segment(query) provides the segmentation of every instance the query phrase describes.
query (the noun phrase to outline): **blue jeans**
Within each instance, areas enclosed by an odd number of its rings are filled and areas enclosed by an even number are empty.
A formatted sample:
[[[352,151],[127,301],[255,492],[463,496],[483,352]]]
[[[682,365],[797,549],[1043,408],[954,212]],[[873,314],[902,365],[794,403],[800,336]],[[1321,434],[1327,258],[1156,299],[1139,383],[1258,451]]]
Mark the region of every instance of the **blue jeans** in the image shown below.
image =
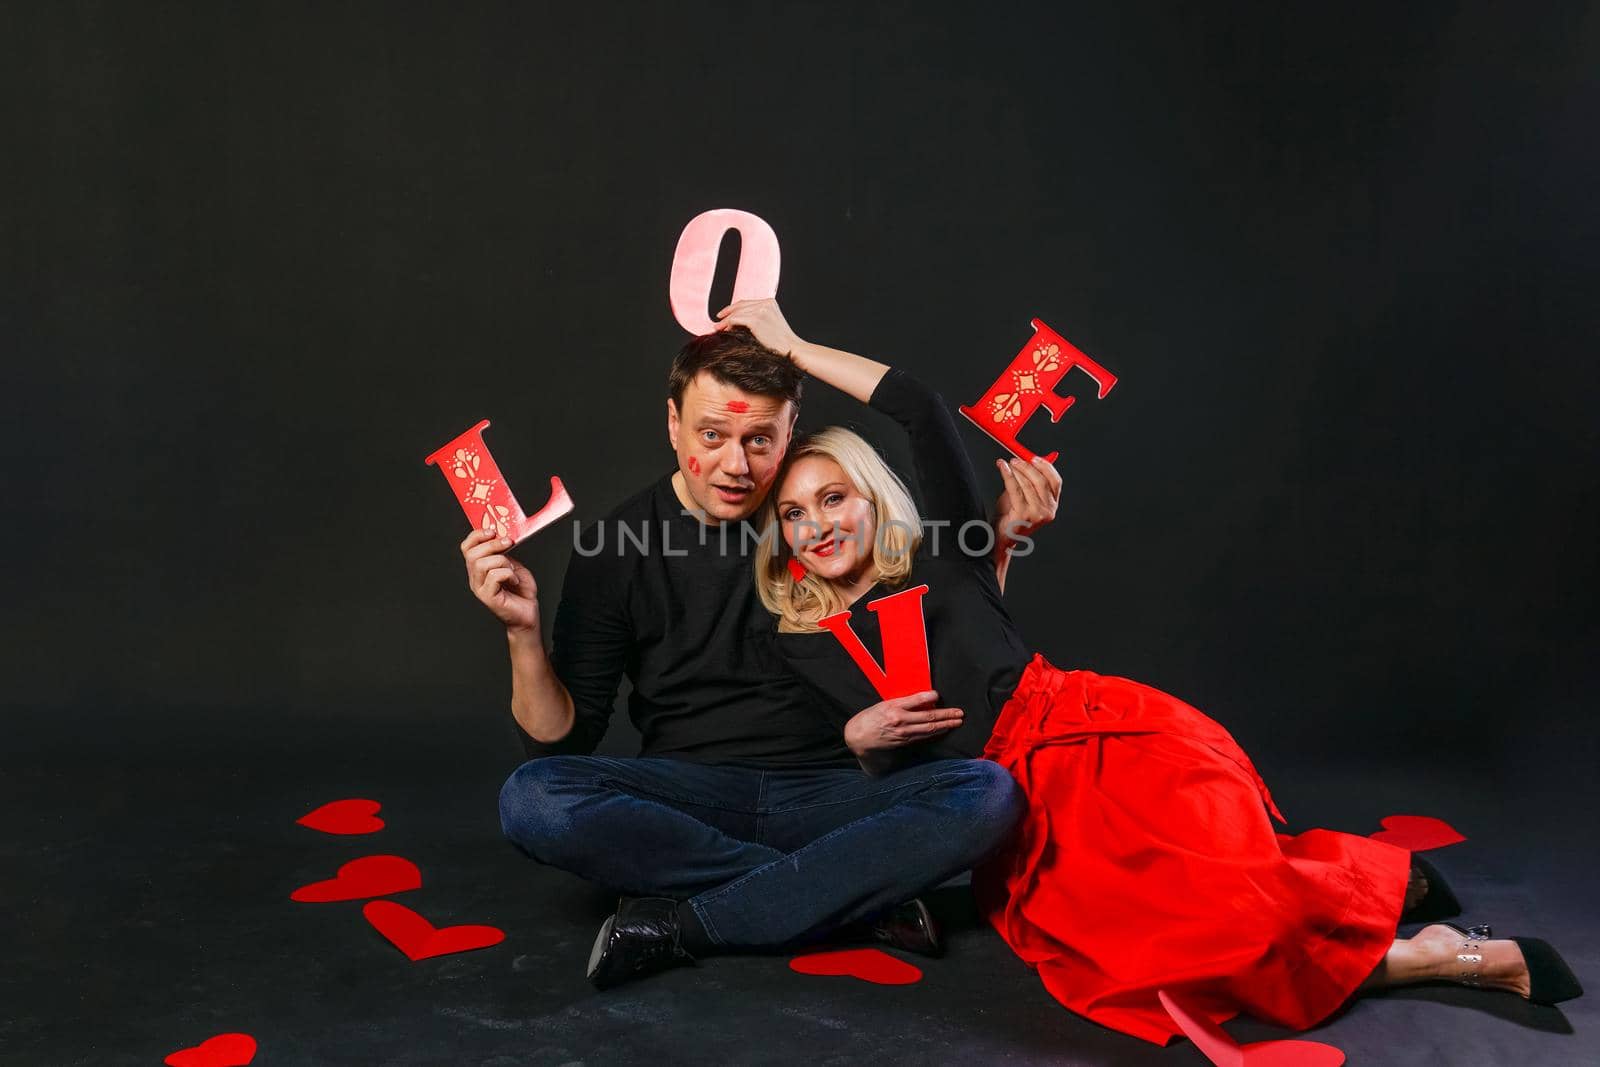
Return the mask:
[[[941,759],[873,778],[858,769],[768,770],[657,758],[549,756],[528,761],[511,774],[499,794],[503,832],[528,855],[624,894],[688,900],[713,944],[731,948],[773,948],[797,944],[926,891],[984,859],[1002,844],[1024,810],[1022,792],[1005,770],[989,760]]]

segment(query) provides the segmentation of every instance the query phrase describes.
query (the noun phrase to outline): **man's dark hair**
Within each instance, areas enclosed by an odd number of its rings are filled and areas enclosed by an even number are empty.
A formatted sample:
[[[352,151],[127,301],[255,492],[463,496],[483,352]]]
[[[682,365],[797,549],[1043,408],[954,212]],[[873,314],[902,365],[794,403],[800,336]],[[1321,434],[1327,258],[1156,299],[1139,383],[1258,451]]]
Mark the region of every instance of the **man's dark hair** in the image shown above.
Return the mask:
[[[803,374],[789,358],[764,346],[743,326],[732,326],[727,329],[696,337],[685,344],[673,361],[669,376],[669,395],[680,412],[686,387],[703,370],[719,381],[755,395],[792,401],[797,410],[801,400]]]

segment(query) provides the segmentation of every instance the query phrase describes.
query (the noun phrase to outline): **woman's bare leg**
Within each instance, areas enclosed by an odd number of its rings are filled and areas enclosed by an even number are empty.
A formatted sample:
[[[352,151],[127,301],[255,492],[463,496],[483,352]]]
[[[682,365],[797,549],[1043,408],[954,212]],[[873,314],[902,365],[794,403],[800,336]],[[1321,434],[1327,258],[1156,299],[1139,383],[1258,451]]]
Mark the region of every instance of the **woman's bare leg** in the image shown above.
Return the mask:
[[[1358,994],[1381,988],[1438,980],[1510,991],[1526,998],[1530,991],[1529,972],[1521,951],[1515,942],[1508,939],[1471,940],[1446,925],[1434,924],[1424,928],[1410,939],[1396,939],[1382,962],[1357,990]]]

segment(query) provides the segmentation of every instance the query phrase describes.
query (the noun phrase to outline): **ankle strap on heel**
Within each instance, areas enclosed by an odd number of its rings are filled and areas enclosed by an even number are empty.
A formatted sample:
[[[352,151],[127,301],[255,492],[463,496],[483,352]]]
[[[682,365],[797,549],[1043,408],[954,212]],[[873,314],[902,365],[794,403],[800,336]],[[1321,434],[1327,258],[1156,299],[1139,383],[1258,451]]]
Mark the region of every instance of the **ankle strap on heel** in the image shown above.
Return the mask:
[[[1463,930],[1458,927],[1451,926],[1465,938],[1457,955],[1457,960],[1462,966],[1457,979],[1462,983],[1473,986],[1481,985],[1482,942],[1492,937],[1492,928],[1487,924],[1479,924]]]

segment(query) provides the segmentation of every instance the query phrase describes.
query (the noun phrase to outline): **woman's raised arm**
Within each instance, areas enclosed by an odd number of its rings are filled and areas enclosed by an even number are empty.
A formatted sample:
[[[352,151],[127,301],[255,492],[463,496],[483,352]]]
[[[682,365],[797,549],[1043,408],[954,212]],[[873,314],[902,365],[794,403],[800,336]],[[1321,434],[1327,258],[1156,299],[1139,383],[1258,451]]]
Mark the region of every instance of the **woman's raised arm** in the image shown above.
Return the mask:
[[[866,405],[880,380],[891,369],[888,365],[856,354],[804,341],[796,335],[785,319],[774,298],[737,301],[718,313],[718,330],[735,325],[745,326],[762,345],[791,359],[800,370],[849,395]]]
[[[718,314],[723,325],[745,325],[764,346],[789,356],[801,370],[897,421],[907,434],[915,470],[915,479],[923,495],[924,520],[953,527],[946,541],[966,523],[988,521],[975,474],[950,413],[941,396],[904,370],[851,353],[802,341],[788,325],[774,299],[738,301]]]
[[[893,368],[877,360],[804,341],[789,326],[774,298],[738,301],[719,311],[720,329],[739,324],[749,329],[756,340],[776,352],[787,355],[803,372],[892,417],[908,434],[918,485],[923,493],[927,519],[959,528],[965,523],[987,519],[977,479],[947,404],[932,390],[902,369],[885,383]],[[997,503],[992,562],[1003,591],[1014,536],[1029,536],[1055,518],[1061,487],[1060,477],[1052,466],[1040,459],[1031,464],[997,461],[1006,488]]]

